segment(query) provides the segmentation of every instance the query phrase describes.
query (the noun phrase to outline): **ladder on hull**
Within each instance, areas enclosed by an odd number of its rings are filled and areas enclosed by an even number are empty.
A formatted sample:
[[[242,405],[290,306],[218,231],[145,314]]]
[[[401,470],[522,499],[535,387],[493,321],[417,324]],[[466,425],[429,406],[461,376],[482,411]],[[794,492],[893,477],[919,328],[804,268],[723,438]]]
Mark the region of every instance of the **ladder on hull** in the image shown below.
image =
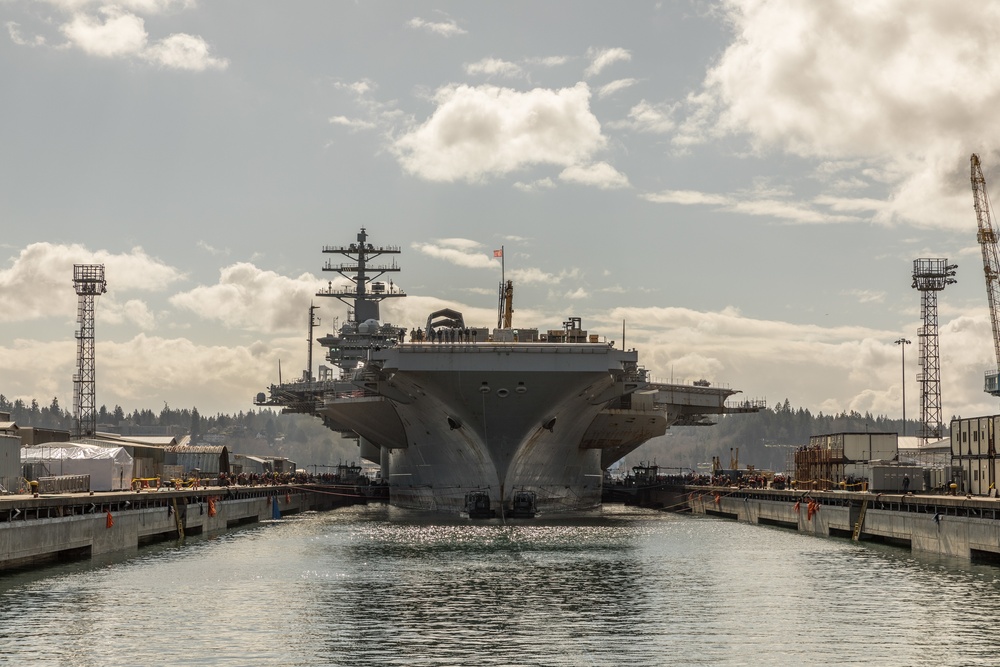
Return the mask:
[[[859,514],[858,519],[854,527],[852,538],[853,541],[858,541],[862,530],[869,501],[870,500],[866,497],[863,501]]]

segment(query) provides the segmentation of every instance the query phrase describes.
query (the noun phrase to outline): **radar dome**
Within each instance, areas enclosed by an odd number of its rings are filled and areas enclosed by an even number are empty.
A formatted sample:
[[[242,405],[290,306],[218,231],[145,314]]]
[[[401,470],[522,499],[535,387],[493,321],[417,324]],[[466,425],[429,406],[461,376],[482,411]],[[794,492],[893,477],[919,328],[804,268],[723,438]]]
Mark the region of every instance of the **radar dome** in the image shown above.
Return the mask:
[[[377,320],[373,319],[369,319],[362,323],[358,327],[358,333],[363,334],[373,334],[377,332],[379,328],[379,324]]]

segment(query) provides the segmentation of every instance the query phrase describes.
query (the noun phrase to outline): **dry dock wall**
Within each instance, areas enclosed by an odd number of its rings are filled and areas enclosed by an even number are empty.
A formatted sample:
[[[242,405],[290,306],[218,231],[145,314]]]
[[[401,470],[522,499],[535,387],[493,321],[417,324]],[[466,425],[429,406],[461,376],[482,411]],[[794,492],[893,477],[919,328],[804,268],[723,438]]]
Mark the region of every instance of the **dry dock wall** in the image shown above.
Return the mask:
[[[801,491],[744,490],[734,491],[730,489],[692,490],[688,486],[685,506],[694,514],[711,515],[757,524],[780,526],[819,536],[851,537],[864,507],[864,516],[859,537],[860,541],[878,541],[909,547],[914,551],[1000,563],[1000,499],[941,496],[913,496],[852,493],[816,493],[804,497]]]
[[[173,491],[144,493],[74,494],[57,497],[6,497],[0,500],[0,570],[29,566],[59,559],[83,558],[106,553],[135,550],[142,544],[190,535],[222,532],[233,527],[272,518],[274,501],[283,515],[309,510],[330,509],[336,505],[349,504],[338,497],[306,490],[274,487],[228,493],[225,489],[194,492]]]

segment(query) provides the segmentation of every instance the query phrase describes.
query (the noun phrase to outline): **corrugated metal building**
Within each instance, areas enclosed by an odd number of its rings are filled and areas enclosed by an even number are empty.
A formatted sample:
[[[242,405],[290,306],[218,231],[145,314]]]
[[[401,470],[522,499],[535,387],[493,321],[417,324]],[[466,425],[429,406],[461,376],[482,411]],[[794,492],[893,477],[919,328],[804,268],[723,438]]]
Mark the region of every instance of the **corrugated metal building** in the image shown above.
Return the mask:
[[[227,474],[231,473],[228,449],[223,445],[178,445],[167,449],[165,464],[181,466],[186,474],[196,469],[200,471],[202,476],[217,476],[221,471]]]
[[[0,492],[15,493],[18,489],[21,476],[21,468],[20,455],[21,445],[20,436],[12,435],[8,432],[0,432],[0,487]]]

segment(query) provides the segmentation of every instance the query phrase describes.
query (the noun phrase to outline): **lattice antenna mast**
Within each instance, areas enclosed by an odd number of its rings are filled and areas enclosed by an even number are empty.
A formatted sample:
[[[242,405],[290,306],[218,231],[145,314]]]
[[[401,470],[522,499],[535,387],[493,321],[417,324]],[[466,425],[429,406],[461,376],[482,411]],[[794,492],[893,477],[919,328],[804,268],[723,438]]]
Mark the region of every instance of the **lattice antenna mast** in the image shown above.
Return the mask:
[[[374,265],[369,262],[385,254],[399,254],[402,250],[397,246],[374,246],[367,242],[367,231],[362,227],[357,237],[357,243],[353,243],[348,246],[324,246],[321,252],[344,255],[351,262],[336,264],[328,260],[322,270],[336,272],[350,281],[351,287],[334,287],[331,280],[327,288],[317,292],[317,296],[334,297],[353,309],[349,311],[348,320],[361,323],[369,319],[380,320],[379,303],[386,298],[405,297],[405,293],[393,285],[391,279],[388,287],[377,279],[386,273],[397,272],[401,269],[395,263]]]
[[[985,374],[984,391],[994,396],[1000,396],[1000,344],[1000,320],[998,320],[1000,293],[1000,257],[997,246],[998,234],[991,218],[989,199],[978,155],[971,154],[971,181],[978,226],[977,238],[981,247],[994,344],[996,366]]]
[[[96,297],[106,292],[104,265],[74,265],[74,284],[78,299],[78,328],[76,335],[78,346],[77,373],[74,377],[74,410],[76,438],[95,435],[96,431],[95,332],[94,318]]]
[[[914,260],[912,287],[920,291],[922,299],[921,310],[923,325],[918,331],[921,371],[916,378],[921,389],[921,423],[918,436],[924,444],[930,439],[941,439],[943,432],[941,413],[940,367],[937,303],[937,292],[942,291],[947,285],[955,283],[957,265],[949,265],[945,258],[926,258]]]

